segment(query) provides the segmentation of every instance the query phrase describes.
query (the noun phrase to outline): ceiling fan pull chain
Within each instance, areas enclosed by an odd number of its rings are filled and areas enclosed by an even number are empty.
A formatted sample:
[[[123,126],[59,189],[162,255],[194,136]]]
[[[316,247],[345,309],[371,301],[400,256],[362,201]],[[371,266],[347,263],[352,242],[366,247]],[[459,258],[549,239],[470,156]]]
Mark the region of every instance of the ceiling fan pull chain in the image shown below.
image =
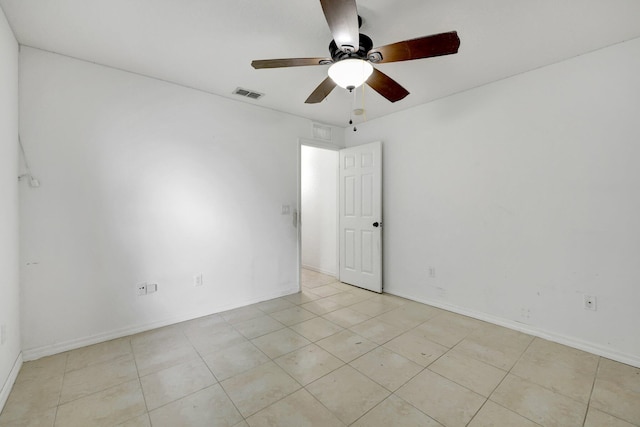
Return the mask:
[[[367,121],[365,103],[365,85],[362,85],[362,109],[363,121],[365,122]]]
[[[355,108],[357,104],[357,90],[353,90],[353,100],[352,107],[350,113],[351,116],[354,112]],[[354,125],[353,130],[354,132],[358,130],[357,129]],[[362,86],[364,86],[363,84]]]

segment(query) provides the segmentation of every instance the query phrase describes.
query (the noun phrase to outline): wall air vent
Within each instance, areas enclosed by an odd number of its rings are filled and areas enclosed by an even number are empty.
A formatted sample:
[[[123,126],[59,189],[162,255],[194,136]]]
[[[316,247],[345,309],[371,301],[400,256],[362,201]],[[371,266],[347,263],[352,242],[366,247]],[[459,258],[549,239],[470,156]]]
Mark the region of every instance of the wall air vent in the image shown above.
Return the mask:
[[[313,123],[312,128],[313,132],[313,136],[315,139],[327,141],[331,141],[332,138],[331,133],[331,127],[315,123]]]
[[[264,95],[265,94],[261,93],[251,90],[238,87],[233,91],[233,95],[234,94],[252,99],[257,100],[263,97]]]

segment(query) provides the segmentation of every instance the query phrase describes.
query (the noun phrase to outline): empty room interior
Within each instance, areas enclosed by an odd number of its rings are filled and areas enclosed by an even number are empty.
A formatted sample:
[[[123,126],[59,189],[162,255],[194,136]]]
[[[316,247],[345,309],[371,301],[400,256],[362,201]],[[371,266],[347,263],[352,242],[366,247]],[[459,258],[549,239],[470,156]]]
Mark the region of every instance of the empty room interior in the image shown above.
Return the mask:
[[[447,427],[522,426],[640,427],[640,3],[632,0],[447,2],[432,0],[284,0],[275,2],[179,0],[91,1],[0,0],[0,426],[443,426]]]

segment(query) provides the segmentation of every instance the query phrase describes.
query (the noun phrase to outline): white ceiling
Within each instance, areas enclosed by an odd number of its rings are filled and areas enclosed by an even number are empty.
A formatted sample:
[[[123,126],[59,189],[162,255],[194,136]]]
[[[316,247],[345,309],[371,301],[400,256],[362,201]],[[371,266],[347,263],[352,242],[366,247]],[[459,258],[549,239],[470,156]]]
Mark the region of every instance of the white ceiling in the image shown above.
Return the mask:
[[[346,126],[354,98],[338,87],[321,104],[305,105],[304,100],[326,76],[326,66],[254,70],[249,63],[254,59],[327,56],[331,36],[318,0],[0,0],[0,4],[21,44],[161,79],[238,100],[302,116],[323,123]],[[367,87],[364,97],[368,120],[640,36],[640,1],[636,0],[358,0],[358,10],[364,21],[361,31],[372,38],[375,46],[446,31],[457,30],[461,40],[459,54],[376,66],[410,91],[408,98],[392,104]],[[265,93],[265,97],[256,102],[230,93],[238,86]],[[359,89],[357,106],[362,107],[362,93]]]

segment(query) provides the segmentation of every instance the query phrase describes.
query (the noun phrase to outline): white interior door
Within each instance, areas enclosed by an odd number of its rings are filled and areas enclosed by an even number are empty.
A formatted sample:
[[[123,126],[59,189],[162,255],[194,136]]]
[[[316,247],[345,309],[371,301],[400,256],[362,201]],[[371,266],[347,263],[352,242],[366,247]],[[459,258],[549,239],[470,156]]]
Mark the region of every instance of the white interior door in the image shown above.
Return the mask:
[[[339,240],[340,264],[339,269],[341,281],[376,292],[382,292],[382,209],[381,184],[382,180],[381,155],[381,142],[372,143],[346,149],[340,150],[339,173]]]

